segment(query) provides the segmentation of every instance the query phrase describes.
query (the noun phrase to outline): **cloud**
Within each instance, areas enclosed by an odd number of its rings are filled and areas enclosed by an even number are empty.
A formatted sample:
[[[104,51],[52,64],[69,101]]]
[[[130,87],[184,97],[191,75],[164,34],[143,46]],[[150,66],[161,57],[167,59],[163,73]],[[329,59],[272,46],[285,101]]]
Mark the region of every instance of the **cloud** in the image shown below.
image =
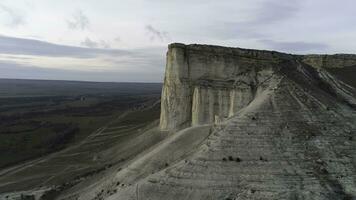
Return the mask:
[[[107,49],[111,48],[110,44],[104,40],[100,40],[99,43],[101,47]]]
[[[91,72],[76,70],[70,70],[47,68],[40,68],[35,66],[29,65],[24,65],[14,62],[8,62],[0,61],[0,72],[1,70],[0,78],[21,79],[29,79],[62,80],[70,80],[91,81],[114,82],[162,82],[163,71],[137,72],[113,72],[111,71]]]
[[[100,48],[109,49],[111,47],[109,43],[103,40],[96,41],[92,40],[88,37],[86,37],[85,40],[80,43],[80,45],[91,48]]]
[[[297,15],[298,13],[301,9],[303,4],[303,0],[291,0],[287,1],[283,0],[267,0],[262,2],[261,2],[257,8],[254,13],[256,13],[255,17],[251,18],[253,19],[246,22],[250,24],[251,25],[265,25],[287,20]]]
[[[81,45],[86,47],[93,48],[97,48],[99,46],[98,42],[96,42],[87,37],[86,36],[85,40],[80,43]]]
[[[266,35],[263,31],[259,31],[259,29],[253,26],[249,26],[245,23],[237,22],[236,23],[232,22],[222,22],[224,23],[217,24],[213,24],[206,27],[206,34],[203,34],[207,37],[212,37],[224,40],[234,39],[238,38],[239,39],[255,39],[268,37]]]
[[[143,49],[134,49],[128,50],[112,49],[84,48],[54,44],[37,40],[8,37],[0,35],[0,77],[10,77],[15,78],[17,73],[19,78],[38,78],[57,79],[87,80],[106,81],[150,81],[161,82],[163,73],[165,60],[164,55],[166,51],[166,47],[159,47]],[[106,42],[101,40],[97,41],[97,46],[104,46]]]
[[[121,42],[121,37],[118,36],[114,38],[114,41],[117,42]]]
[[[84,30],[89,29],[90,25],[90,23],[89,18],[85,15],[84,14],[81,10],[78,10],[74,12],[71,19],[66,21],[67,23],[68,28],[74,30]]]
[[[93,48],[84,48],[80,47],[70,46],[55,44],[38,40],[30,39],[17,38],[13,37],[3,36],[0,35],[0,53],[6,54],[29,55],[47,56],[58,57],[66,57],[85,58],[89,58],[96,57],[99,55],[108,55],[123,56],[132,55],[133,53],[125,50],[113,49],[100,49],[95,47]],[[98,42],[98,47],[103,46],[102,42]]]
[[[12,28],[16,28],[22,25],[25,25],[26,23],[25,19],[23,15],[23,14],[18,11],[11,8],[2,4],[0,4],[0,14],[2,13],[6,16],[6,20],[5,25]]]
[[[325,44],[321,43],[305,42],[300,42],[302,41],[296,42],[282,42],[270,40],[260,40],[260,42],[267,46],[267,47],[272,49],[275,50],[291,52],[308,52],[324,50],[328,49],[329,46]]]
[[[146,24],[145,29],[151,41],[153,41],[158,40],[162,42],[170,40],[170,38],[168,32],[162,31],[160,31],[155,28],[151,25],[147,25]]]
[[[205,31],[200,37],[206,37],[208,40],[212,37],[216,39],[225,40],[239,39],[242,40],[249,40],[253,39],[256,40],[270,38],[271,30],[278,29],[278,25],[283,26],[283,23],[288,21],[297,16],[302,9],[304,0],[292,0],[288,1],[282,0],[251,0],[251,6],[245,9],[241,9],[240,14],[233,15],[233,17],[228,17],[231,14],[221,13],[220,18],[209,20],[199,31]],[[234,4],[225,4],[232,8]],[[231,11],[227,7],[225,11],[226,12]]]

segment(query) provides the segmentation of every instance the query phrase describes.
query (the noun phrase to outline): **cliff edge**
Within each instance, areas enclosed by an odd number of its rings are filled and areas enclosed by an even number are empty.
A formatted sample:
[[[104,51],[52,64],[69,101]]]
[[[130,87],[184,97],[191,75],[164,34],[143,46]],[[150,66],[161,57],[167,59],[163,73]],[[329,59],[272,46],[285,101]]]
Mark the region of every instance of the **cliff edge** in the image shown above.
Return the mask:
[[[167,55],[167,62],[163,88],[161,102],[161,113],[160,128],[164,130],[178,130],[190,126],[206,124],[223,121],[234,115],[240,110],[246,106],[260,93],[269,85],[269,81],[272,76],[280,71],[292,68],[298,66],[312,67],[316,69],[322,69],[339,68],[356,66],[356,55],[345,54],[327,55],[293,55],[273,51],[269,51],[235,48],[206,45],[187,45],[176,43],[169,45]]]
[[[356,97],[355,88],[337,78],[328,70],[355,67],[355,56],[342,54],[332,55],[293,55],[276,52],[201,45],[171,44],[168,51],[166,71],[162,95],[160,128],[172,132],[166,140],[142,157],[137,157],[123,170],[117,173],[115,181],[123,182],[129,186],[115,187],[117,193],[107,198],[111,200],[164,199],[196,199],[253,200],[288,199],[343,200],[356,198],[356,139]]]
[[[77,194],[57,199],[78,199],[137,200],[141,199],[164,200],[168,199],[181,200],[193,199],[198,200],[214,199],[233,200],[309,199],[318,200],[348,200],[356,198],[356,94],[353,86],[345,83],[328,71],[332,69],[355,68],[355,55],[293,55],[276,52],[201,45],[170,44],[167,56],[167,64],[161,103],[161,115],[160,128],[166,130],[166,137],[140,154],[129,159],[126,164],[113,174],[109,174],[102,182],[97,182]]]

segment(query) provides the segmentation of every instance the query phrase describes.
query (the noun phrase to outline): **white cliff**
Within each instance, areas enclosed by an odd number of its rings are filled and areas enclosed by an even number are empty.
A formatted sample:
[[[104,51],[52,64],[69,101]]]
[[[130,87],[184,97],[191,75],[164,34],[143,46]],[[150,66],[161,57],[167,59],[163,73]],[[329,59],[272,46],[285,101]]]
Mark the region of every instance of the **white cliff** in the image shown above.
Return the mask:
[[[258,91],[262,89],[266,85],[265,81],[269,79],[278,67],[281,58],[287,59],[292,56],[281,54],[262,51],[258,52],[257,51],[234,48],[214,47],[206,45],[194,45],[170,44],[167,56],[167,62],[166,71],[162,95],[161,118],[160,127],[164,130],[175,130],[190,126],[212,123],[216,118],[225,119],[231,117],[238,111],[250,103]]]
[[[214,199],[231,200],[269,200],[274,199],[299,200],[350,200],[356,198],[356,91],[354,87],[343,82],[330,73],[326,69],[356,66],[355,55],[293,55],[276,52],[202,45],[170,44],[167,55],[167,63],[164,84],[162,92],[160,128],[166,136],[137,155],[129,157],[125,165],[116,166],[117,170],[108,172],[100,181],[91,182],[81,190],[74,190],[63,194],[56,199],[105,200],[185,200],[189,199],[198,200]],[[152,131],[147,131],[141,139],[143,143],[127,143],[117,154],[139,148],[154,135]]]
[[[303,199],[338,199],[343,200],[356,198],[355,135],[356,106],[355,89],[339,80],[322,68],[330,67],[334,63],[341,68],[343,64],[352,65],[352,60],[342,61],[332,61],[333,55],[327,63],[319,60],[324,56],[297,56],[274,52],[217,47],[204,45],[191,45],[173,44],[168,47],[167,64],[161,103],[161,129],[173,131],[179,129],[183,130],[173,134],[169,137],[181,136],[180,140],[169,139],[169,144],[178,144],[182,146],[170,145],[165,150],[157,151],[158,147],[146,154],[156,160],[160,158],[167,161],[170,165],[152,165],[147,161],[142,165],[142,158],[137,158],[128,168],[139,165],[139,169],[130,173],[147,172],[140,179],[130,180],[126,177],[127,172],[118,172],[117,179],[133,186],[117,187],[118,193],[109,197],[110,200],[163,199],[194,199],[255,200],[286,199],[290,200]],[[209,124],[213,127],[209,131],[206,126],[200,124]],[[152,166],[159,170],[149,172]],[[163,156],[171,154],[169,159]],[[189,126],[194,128],[184,129]]]

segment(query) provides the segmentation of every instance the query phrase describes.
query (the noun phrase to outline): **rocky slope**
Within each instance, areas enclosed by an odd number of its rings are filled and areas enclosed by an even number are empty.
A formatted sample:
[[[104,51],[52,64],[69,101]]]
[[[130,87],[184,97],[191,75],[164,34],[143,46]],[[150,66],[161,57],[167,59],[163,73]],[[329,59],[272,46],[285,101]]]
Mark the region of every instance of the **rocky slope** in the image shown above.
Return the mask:
[[[171,44],[169,47],[161,107],[161,118],[160,127],[165,130],[182,130],[171,135],[168,140],[162,141],[161,145],[170,144],[165,148],[158,147],[135,159],[123,170],[117,173],[112,182],[119,182],[124,184],[112,187],[116,194],[99,196],[99,198],[118,199],[254,199],[356,199],[356,150],[355,146],[356,114],[355,109],[356,101],[354,88],[340,81],[324,69],[325,65],[329,67],[334,63],[335,67],[354,66],[354,56],[341,56],[344,61],[319,61],[324,56],[297,56],[275,52],[261,51],[198,45]],[[154,162],[144,159],[148,157],[155,158]],[[193,125],[194,130],[182,129]],[[176,134],[185,139],[176,140]],[[168,151],[171,157],[164,156]],[[178,141],[190,141],[186,143]]]
[[[194,45],[170,44],[167,56],[167,64],[163,90],[162,95],[161,116],[160,129],[175,130],[194,125],[210,123],[223,120],[232,116],[238,111],[250,103],[260,91],[269,86],[268,80],[275,74],[282,69],[307,65],[312,66],[317,69],[324,68],[339,68],[356,66],[356,56],[343,54],[331,55],[314,55],[298,56],[268,51],[260,51],[235,48],[230,48],[202,45]]]
[[[168,51],[166,71],[161,101],[161,111],[160,128],[166,136],[155,142],[148,148],[129,158],[124,164],[116,165],[101,178],[59,193],[55,198],[68,200],[81,199],[133,200],[200,199],[246,200],[281,199],[347,200],[356,198],[356,109],[356,92],[352,85],[343,82],[331,73],[347,67],[349,74],[356,72],[350,69],[356,66],[356,55],[294,55],[275,52],[202,45],[171,44]],[[129,153],[123,149],[120,149],[114,154]],[[141,135],[148,140],[150,133]],[[346,77],[339,73],[337,77]],[[130,146],[129,151],[135,147]]]

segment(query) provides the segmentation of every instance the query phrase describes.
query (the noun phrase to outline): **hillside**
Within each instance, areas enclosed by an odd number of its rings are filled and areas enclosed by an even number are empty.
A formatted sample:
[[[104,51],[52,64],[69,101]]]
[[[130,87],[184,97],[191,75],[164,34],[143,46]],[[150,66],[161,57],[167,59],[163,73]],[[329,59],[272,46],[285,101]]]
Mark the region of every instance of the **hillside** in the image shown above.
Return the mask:
[[[117,173],[115,180],[126,184],[115,188],[117,193],[107,199],[260,199],[352,199],[356,196],[355,175],[355,136],[356,104],[354,88],[338,80],[322,66],[316,66],[317,60],[305,61],[305,57],[273,52],[209,46],[172,44],[169,49],[161,109],[161,129],[176,131],[190,126],[197,127],[189,134],[185,134],[184,139],[197,144],[193,145],[176,141],[179,145],[173,145],[166,149],[149,151],[145,157],[138,157],[124,170]],[[341,62],[335,62],[335,66],[329,68],[340,68],[354,66],[354,59]],[[164,161],[151,163],[143,160],[148,156],[154,158],[161,157]],[[144,176],[132,173],[133,169],[146,172]],[[173,153],[171,157],[164,157],[166,150]],[[150,171],[153,166],[161,169],[154,171]],[[177,131],[176,135],[183,135],[182,131]],[[140,162],[148,163],[143,167]]]
[[[0,79],[0,169],[14,165],[23,161],[26,161],[58,151],[81,141],[93,132],[124,113],[148,102],[155,102],[159,100],[161,91],[161,83],[112,83],[65,81],[35,80],[7,79]]]
[[[356,63],[355,55],[294,55],[277,52],[204,45],[171,44],[168,49],[166,71],[162,92],[160,122],[147,127],[133,138],[139,138],[139,143],[128,142],[127,148],[113,148],[117,151],[110,151],[108,159],[115,161],[124,154],[126,158],[124,162],[114,163],[109,169],[99,173],[93,177],[87,177],[79,184],[64,189],[54,185],[48,194],[55,193],[50,199],[83,199],[131,200],[148,199],[156,200],[177,199],[218,199],[231,200],[294,199],[346,200],[356,198],[356,152],[355,145],[356,95],[351,74]],[[342,72],[348,70],[349,75]]]

